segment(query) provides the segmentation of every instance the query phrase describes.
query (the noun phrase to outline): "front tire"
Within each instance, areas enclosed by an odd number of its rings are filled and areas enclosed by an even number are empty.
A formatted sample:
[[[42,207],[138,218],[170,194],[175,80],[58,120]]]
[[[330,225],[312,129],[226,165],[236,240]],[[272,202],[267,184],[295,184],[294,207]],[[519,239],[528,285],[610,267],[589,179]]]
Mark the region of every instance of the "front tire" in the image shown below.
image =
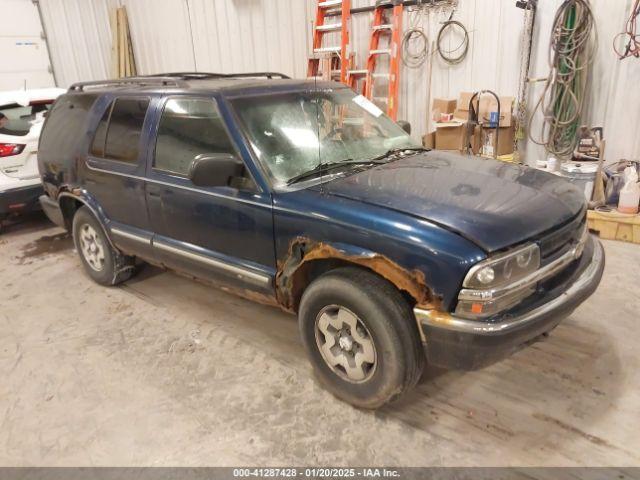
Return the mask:
[[[398,398],[415,386],[421,375],[424,363],[424,355],[412,311],[408,303],[394,286],[382,278],[369,271],[354,267],[346,267],[329,272],[316,279],[305,291],[301,300],[299,312],[299,325],[304,345],[317,377],[326,388],[339,398],[359,408],[375,409]]]
[[[124,255],[111,246],[102,226],[87,207],[81,207],[75,214],[73,218],[73,226],[72,230],[75,247],[79,255],[86,273],[96,282],[101,285],[108,286],[116,285],[127,280],[133,275],[135,267],[135,258]]]

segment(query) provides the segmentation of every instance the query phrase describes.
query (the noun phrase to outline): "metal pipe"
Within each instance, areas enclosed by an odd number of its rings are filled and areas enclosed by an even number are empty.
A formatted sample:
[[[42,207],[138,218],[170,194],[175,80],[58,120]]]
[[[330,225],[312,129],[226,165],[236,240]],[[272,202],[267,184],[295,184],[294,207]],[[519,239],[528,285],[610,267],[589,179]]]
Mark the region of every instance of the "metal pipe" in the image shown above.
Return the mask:
[[[422,5],[429,5],[434,6],[440,4],[449,4],[451,0],[404,0],[401,2],[403,7],[408,7]],[[351,9],[349,13],[354,14],[372,12],[376,9],[375,4],[374,6],[362,7]],[[339,9],[335,12],[328,12],[325,16],[339,16],[341,13]],[[393,8],[395,2],[389,0],[388,4],[382,5],[383,8]]]

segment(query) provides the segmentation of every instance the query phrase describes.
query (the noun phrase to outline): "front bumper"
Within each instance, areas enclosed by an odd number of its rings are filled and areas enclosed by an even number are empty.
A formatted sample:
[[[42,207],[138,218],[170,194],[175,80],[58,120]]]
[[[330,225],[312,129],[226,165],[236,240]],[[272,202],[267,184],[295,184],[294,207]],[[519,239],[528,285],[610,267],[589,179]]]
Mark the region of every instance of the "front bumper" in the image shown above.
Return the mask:
[[[4,190],[0,190],[0,218],[12,213],[24,213],[39,208],[38,198],[43,192],[42,184],[38,184]]]
[[[479,368],[505,357],[523,345],[555,327],[561,320],[569,315],[595,291],[600,282],[604,270],[605,260],[603,247],[595,237],[590,236],[581,257],[574,266],[568,267],[573,272],[564,282],[530,300],[523,303],[497,318],[485,321],[470,320],[457,317],[441,311],[416,308],[414,312],[421,331],[428,361],[432,364],[448,368],[469,370]]]

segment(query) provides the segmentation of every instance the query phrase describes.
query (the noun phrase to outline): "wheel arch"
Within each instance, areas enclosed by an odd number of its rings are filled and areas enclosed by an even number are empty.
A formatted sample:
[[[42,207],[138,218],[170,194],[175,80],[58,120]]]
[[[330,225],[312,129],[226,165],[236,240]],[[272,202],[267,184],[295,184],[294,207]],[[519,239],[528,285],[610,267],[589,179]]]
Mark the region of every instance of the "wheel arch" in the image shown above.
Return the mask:
[[[304,237],[299,237],[290,242],[287,257],[278,262],[275,284],[278,302],[285,309],[296,312],[305,289],[317,278],[324,273],[342,267],[353,266],[370,271],[383,278],[396,287],[411,305],[432,308],[440,302],[426,282],[424,273],[418,270],[411,270],[404,268],[386,256],[364,249],[341,243],[333,243],[317,242]]]
[[[107,227],[108,223],[108,219],[95,199],[87,192],[83,190],[76,192],[66,190],[59,193],[58,198],[58,202],[61,210],[68,230],[71,231],[73,224],[73,218],[78,209],[84,206],[88,208],[100,225],[111,246],[117,250],[117,249],[111,237],[109,229]]]

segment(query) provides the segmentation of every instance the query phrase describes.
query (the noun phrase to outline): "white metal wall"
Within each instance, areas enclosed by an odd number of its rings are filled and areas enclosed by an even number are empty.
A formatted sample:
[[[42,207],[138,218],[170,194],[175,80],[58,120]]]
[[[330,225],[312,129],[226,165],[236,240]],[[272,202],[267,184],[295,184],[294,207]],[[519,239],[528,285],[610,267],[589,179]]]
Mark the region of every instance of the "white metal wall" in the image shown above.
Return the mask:
[[[141,74],[190,70],[232,72],[277,70],[296,77],[304,77],[315,3],[313,0],[40,0],[57,78],[62,87],[78,80],[106,78],[108,74],[110,45],[108,8],[122,3],[127,6],[138,69]],[[523,21],[523,12],[515,7],[515,0],[460,0],[455,18],[467,25],[472,40],[466,61],[449,67],[435,55],[431,72],[431,97],[456,97],[460,91],[489,88],[505,95],[517,95]],[[622,30],[633,0],[591,0],[599,29],[599,48],[595,64],[586,123],[604,126],[607,139],[607,158],[611,161],[621,158],[640,158],[640,88],[640,60],[617,61],[611,47],[613,36]],[[428,64],[417,70],[402,68],[400,117],[410,121],[418,135],[428,130]],[[540,5],[531,77],[542,77],[548,74],[547,53],[552,18],[562,0],[543,0]],[[368,46],[369,14],[354,16],[352,36],[354,49],[362,61]],[[433,11],[422,23],[428,38],[435,40],[441,22],[449,16],[447,11]],[[530,161],[544,157],[544,148],[528,143],[526,158]],[[531,103],[542,91],[542,83],[531,89]],[[370,5],[374,0],[353,0],[354,7]],[[407,28],[413,17],[407,12],[404,22]]]
[[[117,5],[117,0],[39,0],[45,29],[50,47],[54,71],[58,85],[65,88],[75,81],[86,80],[95,80],[107,78],[109,74],[111,38],[108,13],[109,7]]]

